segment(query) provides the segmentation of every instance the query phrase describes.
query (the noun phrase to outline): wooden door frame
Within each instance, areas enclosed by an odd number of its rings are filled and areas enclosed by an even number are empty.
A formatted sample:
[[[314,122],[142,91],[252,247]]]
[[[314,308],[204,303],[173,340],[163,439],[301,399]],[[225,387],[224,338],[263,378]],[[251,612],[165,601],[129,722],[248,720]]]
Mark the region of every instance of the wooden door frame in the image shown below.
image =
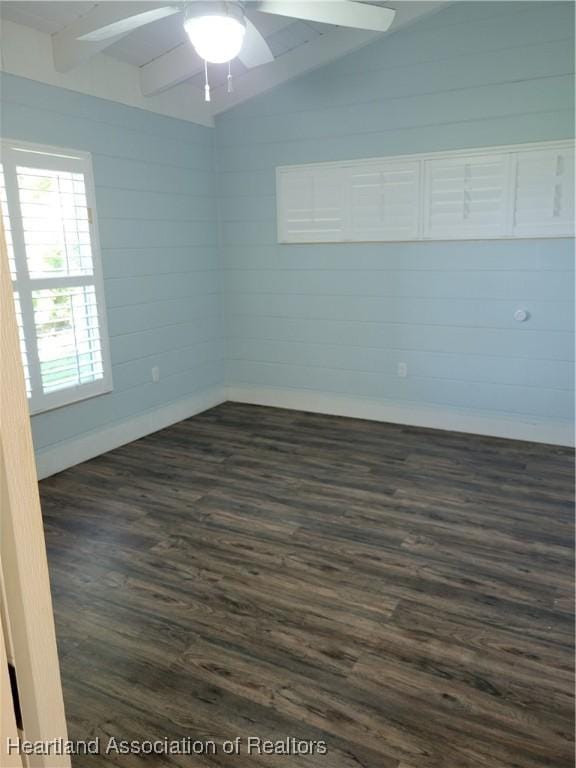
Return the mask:
[[[9,636],[9,652],[16,671],[23,726],[23,738],[33,741],[67,740],[67,733],[56,642],[44,534],[24,377],[4,232],[0,218],[0,550],[1,576],[4,590],[3,613]],[[52,754],[47,756],[28,756],[22,761],[25,765],[55,768],[69,768],[69,756]],[[5,738],[0,746],[0,764],[9,766]]]

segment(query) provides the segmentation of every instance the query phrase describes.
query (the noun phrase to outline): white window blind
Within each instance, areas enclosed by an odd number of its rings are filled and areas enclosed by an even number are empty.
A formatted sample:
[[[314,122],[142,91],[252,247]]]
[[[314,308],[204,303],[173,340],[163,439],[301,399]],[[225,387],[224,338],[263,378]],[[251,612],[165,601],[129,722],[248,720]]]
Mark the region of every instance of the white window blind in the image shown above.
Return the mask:
[[[282,243],[390,241],[574,236],[574,140],[361,160],[280,167],[277,172],[278,238]]]
[[[54,148],[33,146],[6,141],[2,143],[0,203],[6,236],[27,392],[32,414],[110,391],[112,387],[100,260],[95,224],[92,175],[89,155]]]

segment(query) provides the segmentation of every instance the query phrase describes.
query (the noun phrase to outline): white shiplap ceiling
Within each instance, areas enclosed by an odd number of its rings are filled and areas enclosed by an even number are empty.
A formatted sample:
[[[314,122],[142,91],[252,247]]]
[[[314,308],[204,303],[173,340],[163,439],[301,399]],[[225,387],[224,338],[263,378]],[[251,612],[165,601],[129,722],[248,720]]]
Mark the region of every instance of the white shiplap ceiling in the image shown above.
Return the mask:
[[[131,33],[105,50],[106,54],[125,62],[140,67],[156,59],[164,53],[187,41],[180,16],[172,16],[147,25]],[[90,2],[3,0],[0,4],[0,18],[52,34],[59,32],[79,18],[85,16],[98,4]],[[249,16],[267,40],[275,56],[279,56],[306,42],[310,41],[336,27],[314,22],[305,22],[285,17],[271,15],[248,10]],[[130,15],[130,1],[116,4],[126,6],[126,15]]]
[[[68,25],[72,21],[88,12],[96,4],[91,2],[27,2],[0,2],[0,17],[7,20],[51,34],[58,31]]]
[[[250,9],[250,1],[245,4],[247,14],[266,39],[275,58],[274,62],[248,71],[239,60],[232,61],[232,72],[236,79],[238,95],[226,101],[222,96],[227,70],[225,65],[210,67],[210,81],[217,94],[212,112],[220,111],[286,80],[346,53],[376,37],[376,33],[366,33],[332,25],[261,13]],[[146,25],[117,40],[101,52],[105,55],[140,70],[142,83],[146,80],[146,70],[157,66],[167,54],[177,49],[185,58],[180,57],[180,67],[186,66],[189,56],[191,76],[178,80],[199,88],[202,84],[202,63],[187,40],[179,14]],[[1,0],[0,5],[0,19],[33,29],[48,35],[56,36],[81,19],[101,10],[100,6],[114,6],[131,15],[134,4],[128,0],[107,0],[102,3],[42,0]],[[435,10],[445,3],[396,0],[387,3],[382,0],[379,4],[399,10],[389,33],[409,22]],[[333,0],[335,5],[347,0]]]

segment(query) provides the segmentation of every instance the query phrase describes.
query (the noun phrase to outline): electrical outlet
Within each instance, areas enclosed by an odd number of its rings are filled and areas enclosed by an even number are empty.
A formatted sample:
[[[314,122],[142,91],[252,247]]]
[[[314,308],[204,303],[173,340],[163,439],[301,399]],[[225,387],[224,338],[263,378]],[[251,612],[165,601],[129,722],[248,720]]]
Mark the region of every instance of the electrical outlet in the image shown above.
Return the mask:
[[[407,377],[408,373],[408,367],[406,362],[399,362],[397,366],[397,373],[398,377],[404,378]]]
[[[152,380],[154,382],[158,382],[160,378],[160,370],[158,366],[154,366],[151,370]]]

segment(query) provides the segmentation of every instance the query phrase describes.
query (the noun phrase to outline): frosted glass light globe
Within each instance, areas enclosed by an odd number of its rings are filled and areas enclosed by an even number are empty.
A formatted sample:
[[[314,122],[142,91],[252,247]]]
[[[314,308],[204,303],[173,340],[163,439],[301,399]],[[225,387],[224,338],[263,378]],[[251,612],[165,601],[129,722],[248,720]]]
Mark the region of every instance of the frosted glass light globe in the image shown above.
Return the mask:
[[[237,56],[242,47],[245,31],[245,26],[238,19],[231,16],[219,15],[206,15],[186,19],[184,26],[192,44],[200,57],[209,63],[226,63]]]

